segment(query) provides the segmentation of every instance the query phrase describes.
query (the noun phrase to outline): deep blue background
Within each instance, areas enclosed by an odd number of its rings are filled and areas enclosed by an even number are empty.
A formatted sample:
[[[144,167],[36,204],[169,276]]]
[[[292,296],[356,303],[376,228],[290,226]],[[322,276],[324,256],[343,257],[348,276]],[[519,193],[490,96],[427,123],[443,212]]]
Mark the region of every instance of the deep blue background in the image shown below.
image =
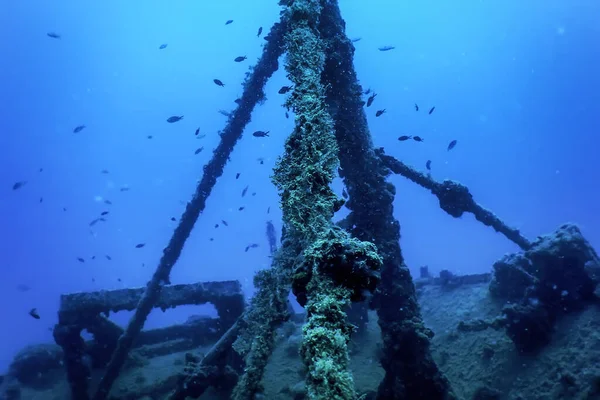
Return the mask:
[[[255,36],[260,25],[266,34],[279,15],[275,1],[105,1],[100,2],[54,1],[5,1],[0,4],[0,235],[0,328],[0,372],[4,371],[15,352],[28,344],[50,340],[60,293],[144,285],[150,277],[175,226],[170,217],[179,217],[226,120],[217,110],[233,108],[244,74],[260,54],[263,41]],[[591,243],[599,246],[600,171],[598,167],[600,88],[600,4],[596,1],[533,1],[529,2],[350,0],[341,2],[349,36],[358,38],[355,64],[363,85],[379,93],[368,114],[375,145],[421,169],[430,158],[435,179],[454,178],[468,185],[478,201],[532,238],[568,221],[578,222]],[[176,283],[216,279],[240,279],[250,294],[253,271],[269,264],[264,222],[271,217],[280,229],[277,194],[268,177],[294,122],[285,118],[278,89],[287,82],[282,69],[267,85],[268,102],[258,107],[171,276]],[[390,179],[397,187],[396,214],[402,224],[402,249],[413,272],[426,263],[434,273],[445,268],[461,273],[489,271],[494,260],[517,247],[468,216],[456,221],[440,210],[433,195],[398,176]],[[182,321],[196,308],[152,313],[147,327]],[[396,141],[400,134],[424,136],[424,143]],[[106,209],[108,221],[89,228],[88,223]],[[251,131],[271,130],[270,138],[253,138]],[[164,121],[173,114],[186,116],[174,125]],[[42,320],[33,320],[27,311],[37,307]],[[445,148],[451,139],[459,140],[455,149],[448,153]],[[15,181],[28,181],[21,190],[12,191]],[[395,45],[393,52],[379,52],[378,46]],[[59,41],[46,36],[50,30],[63,35]],[[200,141],[193,136],[197,126],[206,137]],[[255,241],[260,247],[245,253],[244,248]],[[76,135],[72,131],[80,123],[88,127]],[[212,78],[220,78],[227,86],[215,87]],[[384,108],[388,113],[375,119],[375,110]],[[237,64],[233,58],[248,55],[248,61]],[[224,218],[230,227],[213,228]],[[251,186],[245,198],[240,193],[246,185]],[[118,322],[126,322],[128,315],[117,315]],[[141,250],[133,247],[139,242],[148,243]],[[194,151],[202,145],[205,151],[195,156]],[[432,116],[424,111],[435,105]],[[128,184],[129,192],[118,190]]]

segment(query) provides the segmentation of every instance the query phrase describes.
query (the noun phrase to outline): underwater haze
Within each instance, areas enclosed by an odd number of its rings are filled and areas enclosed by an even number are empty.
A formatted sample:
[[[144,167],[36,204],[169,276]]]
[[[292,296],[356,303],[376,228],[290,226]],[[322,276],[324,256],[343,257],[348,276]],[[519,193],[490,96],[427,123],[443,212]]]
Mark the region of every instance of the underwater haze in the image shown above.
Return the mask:
[[[1,314],[0,373],[4,373],[15,354],[26,345],[51,341],[61,293],[144,286],[149,280],[216,145],[229,113],[242,92],[241,82],[261,54],[265,35],[280,16],[277,1],[43,1],[4,1],[0,5],[1,58],[0,143]],[[531,2],[346,0],[340,3],[349,38],[355,39],[355,64],[362,87],[377,94],[366,113],[375,145],[424,173],[428,159],[431,175],[435,180],[454,179],[468,186],[475,200],[532,240],[568,221],[576,222],[593,246],[600,246],[600,166],[597,158],[600,145],[600,2],[588,0]],[[238,279],[250,297],[254,272],[271,264],[264,224],[270,219],[281,234],[281,214],[278,194],[269,177],[294,125],[294,115],[282,106],[287,96],[277,92],[289,82],[282,67],[266,85],[267,101],[256,108],[171,274],[173,283]],[[495,260],[519,247],[468,215],[456,220],[442,211],[432,193],[399,176],[389,177],[396,187],[395,214],[401,225],[403,255],[413,274],[426,264],[433,273],[446,269],[459,274],[489,272]],[[199,307],[182,307],[165,312],[154,310],[144,327],[151,328],[183,322]],[[112,318],[124,325],[132,314],[121,312]],[[339,178],[334,187],[341,198],[343,187]],[[270,132],[265,137],[253,135],[256,131]]]

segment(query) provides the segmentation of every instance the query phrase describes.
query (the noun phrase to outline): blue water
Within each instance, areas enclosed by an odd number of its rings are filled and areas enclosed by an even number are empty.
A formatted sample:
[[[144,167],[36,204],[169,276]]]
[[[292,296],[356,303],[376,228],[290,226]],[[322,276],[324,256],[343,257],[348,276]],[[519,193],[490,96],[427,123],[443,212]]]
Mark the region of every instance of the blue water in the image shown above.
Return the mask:
[[[106,1],[98,2],[54,1],[1,2],[0,7],[0,184],[0,271],[0,374],[17,351],[28,344],[51,341],[60,293],[140,286],[148,281],[175,226],[170,217],[179,218],[227,120],[217,110],[233,110],[246,71],[260,55],[263,39],[255,36],[260,25],[266,34],[279,15],[274,1]],[[577,222],[592,245],[599,246],[600,171],[597,156],[599,147],[600,71],[600,3],[595,1],[497,2],[472,1],[456,2],[428,1],[415,2],[342,0],[349,37],[362,37],[356,44],[356,68],[364,88],[371,88],[379,95],[367,113],[376,146],[421,170],[431,158],[434,179],[454,178],[469,186],[476,200],[532,239],[570,221]],[[281,229],[277,192],[269,180],[274,163],[293,127],[293,118],[285,119],[279,87],[288,84],[282,67],[267,85],[268,101],[255,110],[252,120],[210,198],[171,277],[174,283],[238,278],[250,295],[253,272],[270,264],[264,224],[270,218]],[[412,272],[427,264],[433,272],[448,268],[458,273],[486,272],[501,255],[518,248],[468,215],[457,221],[440,210],[433,195],[400,177],[391,177],[398,190],[394,211],[402,226],[402,249]],[[197,309],[184,308],[152,314],[146,326],[153,327],[182,321]],[[423,136],[424,143],[396,141],[402,134]],[[270,129],[270,138],[254,138],[250,132]],[[88,226],[102,211],[110,211],[104,222]],[[165,120],[174,114],[185,118],[171,125]],[[36,307],[42,319],[36,321],[27,314]],[[453,138],[459,142],[450,153],[445,149]],[[28,181],[20,190],[11,190],[16,181]],[[382,53],[377,47],[392,45],[396,49]],[[193,134],[198,127],[206,137],[198,140]],[[126,323],[128,314],[116,315],[117,322]],[[374,111],[385,108],[388,112],[376,119]],[[260,243],[260,247],[244,252],[249,243]],[[236,56],[248,56],[246,62],[234,63]],[[225,88],[214,85],[214,77],[223,80]],[[87,128],[76,134],[72,130],[83,123]],[[47,37],[48,31],[61,35],[60,40]],[[241,190],[249,184],[248,194],[242,199]]]

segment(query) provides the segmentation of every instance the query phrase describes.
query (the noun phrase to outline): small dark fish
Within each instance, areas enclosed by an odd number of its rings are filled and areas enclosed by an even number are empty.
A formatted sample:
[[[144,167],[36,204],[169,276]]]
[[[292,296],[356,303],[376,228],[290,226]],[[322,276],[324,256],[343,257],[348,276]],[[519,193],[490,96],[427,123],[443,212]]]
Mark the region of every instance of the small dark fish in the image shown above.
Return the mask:
[[[350,42],[355,43],[361,40],[362,39],[361,37],[357,37],[350,40],[352,41]]]
[[[94,256],[91,257],[92,260],[95,260],[96,258],[95,254]]]
[[[346,199],[348,198],[348,194],[345,188],[344,188],[342,192],[342,196],[345,200]]]
[[[371,88],[367,89],[367,90],[362,93],[366,95],[367,95],[371,93]]]
[[[452,140],[449,144],[447,148],[447,151],[449,151],[453,149],[456,145],[457,144],[457,140]]]
[[[85,263],[85,259],[80,257],[77,257],[77,260],[81,263]]]
[[[125,192],[130,190],[130,188],[126,186],[125,187],[121,187],[120,190],[121,192]]]
[[[82,130],[86,128],[86,125],[80,125],[76,127],[75,127],[73,131],[73,133],[78,133],[82,131]]]
[[[285,94],[291,90],[293,88],[290,86],[283,86],[279,89],[278,93],[281,94]]]
[[[218,228],[219,226],[218,222],[217,224],[215,224],[214,228]]]
[[[27,181],[19,181],[15,183],[14,183],[12,187],[12,190],[17,190],[21,188],[26,184],[27,184]]]
[[[221,220],[222,224],[227,227],[228,225],[228,224],[225,220]]]
[[[237,180],[240,176],[240,173],[236,173],[236,178]]]
[[[202,138],[206,137],[206,134],[202,134],[196,137],[198,139],[204,139]]]
[[[419,111],[419,107],[418,104],[415,103],[414,108],[415,106],[415,111]]]
[[[243,207],[242,205],[241,208],[240,206],[238,210],[241,211],[245,209],[244,205]]]
[[[214,241],[214,238],[211,237],[209,240],[212,241]]]
[[[35,319],[39,320],[41,318],[36,308],[32,308],[29,312],[29,315]]]
[[[200,132],[200,128],[197,128],[194,135],[197,136],[198,136],[198,135]]]
[[[90,228],[92,226],[93,226],[99,222],[104,221],[106,220],[103,218],[97,218],[93,220],[89,223]]]
[[[176,221],[176,218],[175,217],[171,217],[171,219],[170,220],[174,222]]]
[[[49,32],[48,31],[47,36],[54,39],[61,39],[61,35],[58,34],[54,32]]]
[[[152,135],[148,135],[147,138],[148,139],[153,139],[153,136]]]
[[[267,212],[268,215],[270,212],[270,207],[268,207]]]
[[[428,114],[432,114],[434,112],[435,108],[435,106],[433,107],[429,110]]]
[[[370,107],[372,104],[374,100],[377,95],[378,94],[374,93],[368,98],[367,103],[367,107]]]
[[[263,28],[261,27],[258,28],[257,37],[260,37],[261,33],[262,35]]]
[[[18,284],[16,287],[18,291],[23,293],[27,292],[31,290],[31,287],[29,285],[21,283],[22,284]]]
[[[237,104],[241,104],[241,100],[242,99],[238,98],[233,101]]]
[[[395,49],[395,47],[393,46],[381,46],[383,47],[379,47],[378,50],[383,52],[388,51]]]
[[[43,168],[39,168],[39,171],[40,173],[43,172]]]
[[[200,151],[201,153],[204,147],[199,147],[201,148],[196,149],[194,153],[196,155],[200,153]]]
[[[270,136],[267,134],[271,131],[255,131],[253,134],[254,137],[266,137]]]
[[[185,116],[172,116],[167,119],[168,124],[169,123],[174,123],[180,121]]]
[[[221,80],[217,79],[213,79],[213,81],[217,86],[221,86],[221,87],[225,86],[223,82]]]
[[[99,215],[104,216],[109,214],[109,211],[104,211]]]
[[[165,43],[163,45],[162,43],[159,47],[160,50],[164,49],[169,45]]]
[[[235,58],[234,61],[237,62],[241,62],[247,59],[247,57],[245,56],[239,56]]]
[[[398,138],[399,141],[405,141],[413,138],[411,137],[413,136],[403,135]]]
[[[419,136],[413,136],[413,140],[418,142],[422,142],[425,140]]]
[[[67,208],[65,207],[63,207],[63,211],[66,212],[67,210]]]
[[[106,199],[105,198],[104,203],[108,205],[112,205],[113,204],[110,200]]]
[[[243,190],[241,194],[241,195],[243,198],[246,194],[248,190],[249,186],[246,186]]]
[[[223,110],[219,110],[218,112],[222,115],[229,117],[231,116],[231,112],[230,112]]]
[[[431,160],[427,160],[426,164],[426,168],[427,170],[431,170]]]
[[[232,23],[234,21],[232,20],[227,20],[225,24],[226,25],[228,25]]]
[[[145,245],[145,243],[138,243],[140,244],[136,244],[135,247],[136,248],[143,248]]]
[[[112,260],[112,257],[108,255],[105,255],[105,258],[110,261]]]
[[[256,248],[260,246],[257,244],[251,244],[247,246],[246,245],[245,252],[249,252],[247,251],[252,248]]]
[[[39,202],[40,203],[44,202],[43,201],[43,197],[40,197]]]
[[[259,161],[260,165],[263,165],[264,163],[264,158],[260,157],[262,158],[258,158],[257,161]]]
[[[122,279],[121,278],[117,278],[118,282],[122,282]]]
[[[256,194],[258,193],[254,192],[250,195],[255,196],[256,196]]]
[[[287,111],[286,110],[285,115],[286,119],[289,119],[289,115]]]
[[[386,109],[381,109],[383,110],[379,110],[377,111],[375,116],[378,117],[382,115],[386,112]]]
[[[103,174],[109,174],[109,171],[105,169],[104,169],[100,172]]]

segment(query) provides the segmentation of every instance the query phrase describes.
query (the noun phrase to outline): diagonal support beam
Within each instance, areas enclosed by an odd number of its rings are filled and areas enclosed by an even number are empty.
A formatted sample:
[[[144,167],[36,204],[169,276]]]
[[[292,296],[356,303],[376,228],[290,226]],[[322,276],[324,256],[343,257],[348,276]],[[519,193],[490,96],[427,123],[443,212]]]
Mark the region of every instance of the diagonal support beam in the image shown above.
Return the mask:
[[[249,74],[243,84],[244,91],[236,109],[232,113],[224,130],[220,132],[221,140],[209,162],[204,166],[202,178],[198,184],[194,196],[188,204],[167,246],[152,278],[148,283],[145,291],[132,318],[129,323],[125,332],[120,338],[115,352],[93,398],[95,400],[105,400],[125,361],[133,342],[143,327],[146,319],[154,305],[160,297],[160,293],[164,284],[169,282],[170,272],[181,254],[183,247],[193,228],[199,216],[205,208],[206,202],[232,153],[235,145],[241,137],[244,129],[251,119],[251,114],[255,106],[265,100],[264,87],[267,81],[278,68],[278,59],[283,51],[283,34],[286,28],[277,22],[265,38],[267,42],[263,49],[263,53],[257,64]]]
[[[467,187],[455,181],[447,180],[440,183],[391,156],[385,154],[383,149],[378,149],[377,153],[385,166],[390,169],[393,173],[401,175],[415,183],[429,190],[439,199],[440,207],[449,214],[455,218],[459,218],[466,212],[472,213],[476,219],[485,225],[491,227],[519,246],[523,250],[528,250],[531,246],[531,242],[521,234],[518,229],[510,227],[505,223],[491,211],[482,207],[474,200],[472,195]]]

